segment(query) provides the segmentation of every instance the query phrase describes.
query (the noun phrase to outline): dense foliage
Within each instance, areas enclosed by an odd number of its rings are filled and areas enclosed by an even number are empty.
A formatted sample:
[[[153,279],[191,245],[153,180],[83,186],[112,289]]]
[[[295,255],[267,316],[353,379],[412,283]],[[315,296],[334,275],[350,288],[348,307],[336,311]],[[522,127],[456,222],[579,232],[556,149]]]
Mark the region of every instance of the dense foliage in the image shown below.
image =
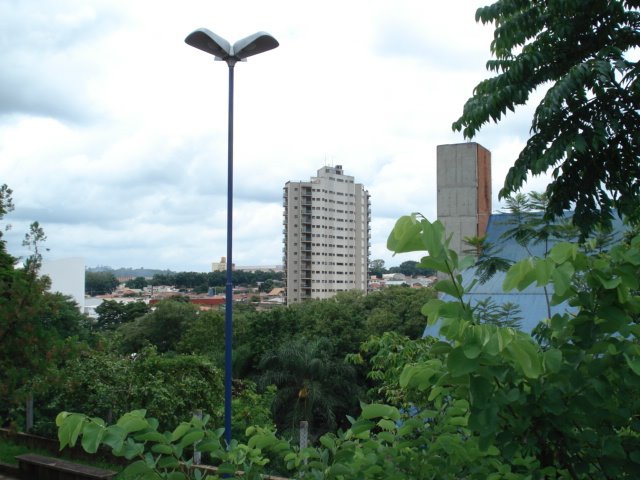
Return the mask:
[[[205,272],[189,272],[165,273],[155,274],[149,283],[154,286],[161,285],[169,285],[181,289],[195,289],[206,293],[209,287],[224,287],[226,284],[226,271]],[[237,270],[232,272],[233,282],[234,286],[247,285],[254,285],[265,282],[270,281],[271,285],[280,284],[283,280],[284,276],[283,272],[263,271],[250,272]]]
[[[112,330],[123,324],[131,322],[149,312],[149,306],[145,303],[141,301],[123,303],[115,300],[105,300],[94,309],[98,317],[93,329],[100,330]]]
[[[519,190],[528,177],[552,170],[553,179],[546,191],[549,198],[547,213],[550,217],[560,216],[566,209],[575,208],[574,221],[586,235],[597,224],[608,225],[614,209],[634,220],[638,220],[640,196],[640,145],[636,128],[640,123],[640,70],[636,52],[640,44],[640,4],[637,0],[527,1],[500,0],[477,11],[476,20],[496,25],[491,50],[494,57],[486,67],[496,75],[477,84],[472,97],[466,103],[462,117],[452,125],[455,130],[462,130],[466,138],[472,138],[484,124],[501,119],[506,112],[526,103],[535,91],[547,89],[537,108],[531,124],[531,136],[507,175],[500,197],[505,197]]]
[[[414,342],[390,332],[369,340],[352,360],[371,365],[371,375],[379,381],[377,393],[388,403],[363,404],[359,417],[352,419],[349,430],[322,436],[314,446],[301,450],[264,429],[249,428],[247,444],[234,442],[227,450],[220,442],[221,430],[210,430],[198,419],[183,423],[171,433],[159,434],[156,423],[140,411],[128,413],[113,426],[79,414],[61,414],[58,418],[61,446],[74,443],[81,436],[84,448],[93,452],[100,443],[110,446],[116,454],[136,461],[127,469],[128,478],[204,478],[204,474],[190,468],[191,447],[199,440],[198,449],[208,453],[221,470],[207,478],[243,470],[250,479],[268,470],[272,458],[279,458],[288,471],[282,473],[294,478],[363,479],[397,479],[636,478],[640,475],[640,425],[636,416],[640,405],[640,326],[637,321],[640,310],[640,235],[636,234],[605,252],[585,253],[575,243],[561,242],[552,247],[546,258],[527,258],[510,267],[504,287],[522,289],[533,283],[551,286],[554,302],[568,301],[577,311],[557,314],[541,323],[535,338],[509,327],[502,327],[484,322],[480,313],[465,302],[460,270],[475,262],[471,257],[460,259],[448,246],[441,223],[414,216],[400,218],[389,239],[389,247],[396,252],[428,251],[420,263],[426,268],[435,268],[445,276],[434,287],[454,299],[450,302],[432,297],[423,308],[430,324],[440,323],[440,338]]]
[[[118,286],[119,282],[112,272],[93,272],[87,271],[85,274],[85,293],[91,296],[108,294],[113,292]]]
[[[85,338],[87,334],[85,319],[79,312],[76,304],[69,297],[48,293],[49,280],[38,276],[40,261],[40,243],[46,238],[40,226],[34,221],[25,237],[25,244],[33,250],[33,255],[24,260],[24,268],[16,267],[17,260],[8,253],[2,235],[4,228],[0,231],[0,346],[0,421],[5,422],[8,414],[15,405],[43,387],[54,373],[57,365],[73,354],[79,339]],[[13,209],[12,192],[5,184],[0,189],[0,220]]]

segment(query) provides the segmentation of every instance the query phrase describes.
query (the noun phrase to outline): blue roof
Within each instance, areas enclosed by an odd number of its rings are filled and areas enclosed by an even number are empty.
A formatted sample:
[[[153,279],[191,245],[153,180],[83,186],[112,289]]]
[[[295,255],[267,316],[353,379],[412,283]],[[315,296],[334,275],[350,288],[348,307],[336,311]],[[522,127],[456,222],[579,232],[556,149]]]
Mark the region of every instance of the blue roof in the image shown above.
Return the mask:
[[[504,292],[502,287],[506,274],[505,272],[498,272],[482,285],[479,281],[464,297],[472,306],[491,297],[492,302],[498,305],[509,303],[517,305],[520,309],[521,329],[530,334],[540,321],[549,317],[546,296],[550,299],[553,293],[552,287],[548,286],[546,295],[543,287],[532,285],[522,291]],[[545,242],[534,243],[530,242],[525,248],[513,238],[505,239],[504,234],[518,223],[514,214],[492,214],[489,219],[486,232],[487,241],[494,246],[493,255],[516,262],[530,256],[543,257],[548,250],[561,240],[550,240],[545,246]],[[573,308],[565,303],[550,307],[551,316],[573,310]],[[476,275],[475,269],[471,268],[463,272],[463,285],[469,285]],[[617,237],[621,237],[625,228],[619,219],[614,219],[613,226],[613,231]],[[429,326],[425,329],[424,336],[438,336],[439,325]]]

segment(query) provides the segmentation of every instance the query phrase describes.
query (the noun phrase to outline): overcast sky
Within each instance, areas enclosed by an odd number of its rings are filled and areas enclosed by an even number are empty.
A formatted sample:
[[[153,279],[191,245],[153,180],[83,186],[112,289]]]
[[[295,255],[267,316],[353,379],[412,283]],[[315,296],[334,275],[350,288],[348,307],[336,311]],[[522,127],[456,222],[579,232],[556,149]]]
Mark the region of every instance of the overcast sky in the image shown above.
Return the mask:
[[[436,146],[465,140],[450,129],[476,84],[488,75],[485,69],[493,28],[474,22],[478,0],[431,2],[416,0],[231,1],[69,0],[0,0],[0,181],[14,190],[15,211],[5,218],[13,227],[7,236],[9,251],[16,256],[29,254],[19,245],[31,221],[39,220],[48,237],[45,258],[84,257],[87,266],[135,267],[204,271],[226,254],[226,183],[228,72],[225,64],[183,42],[188,33],[203,26],[232,42],[260,30],[276,36],[281,46],[235,66],[235,149],[234,262],[238,265],[282,264],[282,188],[286,181],[308,180],[322,166],[339,164],[370,192],[372,201],[372,259],[382,258],[389,267],[420,255],[391,257],[384,244],[397,217],[416,211],[436,219]],[[497,193],[506,172],[526,140],[532,109],[526,108],[496,126],[487,127],[475,140],[492,151],[494,210],[498,209]]]

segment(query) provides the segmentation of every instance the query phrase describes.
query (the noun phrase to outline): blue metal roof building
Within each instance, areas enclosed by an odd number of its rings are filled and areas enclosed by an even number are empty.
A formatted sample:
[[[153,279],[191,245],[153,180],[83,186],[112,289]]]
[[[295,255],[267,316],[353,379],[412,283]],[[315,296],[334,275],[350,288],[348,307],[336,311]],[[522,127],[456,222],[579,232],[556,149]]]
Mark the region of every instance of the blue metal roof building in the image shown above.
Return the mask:
[[[483,284],[477,282],[474,286],[464,297],[474,306],[490,298],[492,302],[498,305],[509,303],[517,305],[520,310],[519,314],[521,329],[530,334],[540,321],[549,317],[547,297],[551,299],[553,292],[550,285],[546,294],[543,287],[532,285],[522,291],[515,290],[508,292],[504,292],[502,287],[506,274],[505,272],[498,272]],[[486,231],[487,241],[494,246],[494,255],[515,262],[531,256],[542,257],[560,240],[551,239],[547,242],[530,242],[525,247],[512,238],[505,238],[505,233],[517,225],[517,220],[514,214],[491,214]],[[472,268],[463,272],[463,284],[468,286],[476,275],[476,270]],[[550,314],[563,313],[572,308],[564,303],[556,306],[550,306]],[[618,238],[623,234],[624,227],[621,221],[616,218],[613,230]],[[424,335],[438,335],[439,325],[425,328]]]

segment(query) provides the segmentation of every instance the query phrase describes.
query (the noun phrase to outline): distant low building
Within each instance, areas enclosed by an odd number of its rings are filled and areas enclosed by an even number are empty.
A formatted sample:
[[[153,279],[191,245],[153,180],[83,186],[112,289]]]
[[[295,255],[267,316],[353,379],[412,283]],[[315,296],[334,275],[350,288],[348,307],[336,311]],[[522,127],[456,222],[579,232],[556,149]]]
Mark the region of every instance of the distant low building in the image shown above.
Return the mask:
[[[283,272],[283,265],[250,265],[248,266],[240,266],[234,267],[234,270],[254,273],[258,271],[268,272],[272,272],[276,273]]]
[[[220,262],[213,262],[212,264],[211,271],[213,272],[222,271],[226,271],[227,269],[227,264],[226,257],[221,257]],[[232,270],[235,270],[235,266],[233,263],[231,266]]]

